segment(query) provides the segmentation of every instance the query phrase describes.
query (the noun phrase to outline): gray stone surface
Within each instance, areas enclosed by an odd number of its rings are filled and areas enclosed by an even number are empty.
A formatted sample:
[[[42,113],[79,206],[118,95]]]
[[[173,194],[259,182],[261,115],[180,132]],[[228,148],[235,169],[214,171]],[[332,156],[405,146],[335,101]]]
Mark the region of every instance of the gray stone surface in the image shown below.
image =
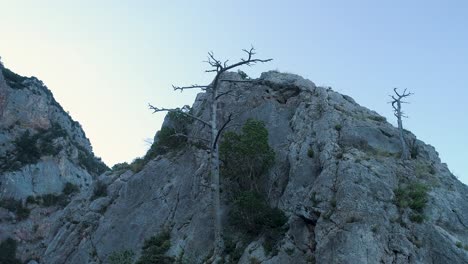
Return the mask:
[[[85,151],[92,154],[91,145],[79,123],[74,121],[55,100],[52,94],[42,82],[35,77],[25,78],[20,82],[22,86],[20,88],[7,82],[0,71],[0,198],[7,198],[24,199],[29,196],[41,195],[52,193],[59,194],[67,182],[73,183],[83,189],[87,189],[92,183],[97,175],[93,172],[87,171],[81,163],[79,153]],[[15,143],[27,130],[33,136],[43,131],[50,130],[55,124],[66,133],[48,140],[47,144],[61,149],[56,156],[43,156],[35,163],[22,164],[18,169],[10,170],[1,170],[2,166],[6,163],[13,163],[11,157],[17,155]]]
[[[288,215],[288,230],[280,240],[276,254],[267,254],[262,245],[263,237],[254,238],[244,251],[239,263],[250,263],[254,260],[268,263],[468,263],[468,251],[456,244],[468,245],[468,188],[454,177],[445,164],[441,162],[435,149],[408,133],[407,138],[418,147],[418,154],[414,159],[402,161],[398,158],[399,148],[397,129],[376,113],[358,105],[352,98],[318,86],[296,75],[270,71],[251,83],[233,84],[224,83],[226,90],[236,84],[236,94],[222,98],[220,119],[225,120],[230,112],[237,112],[239,117],[231,129],[237,130],[249,117],[264,121],[269,132],[269,141],[276,153],[276,163],[258,187],[267,195],[270,206],[277,206]],[[100,176],[99,180],[107,185],[108,193],[106,197],[91,200],[93,193],[90,189],[79,194],[62,210],[35,207],[29,220],[0,226],[0,230],[15,228],[15,238],[21,238],[20,254],[24,260],[36,256],[40,263],[107,263],[108,255],[116,251],[131,249],[138,255],[144,240],[165,229],[170,229],[172,246],[167,254],[183,257],[187,263],[201,263],[211,254],[212,242],[211,215],[207,151],[192,145],[182,150],[157,157],[136,174],[132,172],[107,173]],[[411,222],[411,209],[397,207],[395,203],[395,189],[406,183],[417,181],[430,187],[423,223]],[[209,116],[208,97],[203,93],[198,95],[193,107],[196,115],[205,118]],[[194,123],[190,135],[198,137],[208,137],[208,131],[200,124]],[[225,221],[230,204],[224,199]],[[32,229],[33,223],[40,223],[35,232],[25,232]],[[8,219],[8,213],[0,211],[0,219]],[[227,73],[230,79],[239,78],[236,73]]]

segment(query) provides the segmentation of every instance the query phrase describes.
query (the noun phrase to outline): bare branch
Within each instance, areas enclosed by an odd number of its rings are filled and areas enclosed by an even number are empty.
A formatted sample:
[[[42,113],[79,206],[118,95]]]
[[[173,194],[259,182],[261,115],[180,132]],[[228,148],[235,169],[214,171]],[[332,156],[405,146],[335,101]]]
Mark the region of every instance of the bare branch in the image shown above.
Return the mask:
[[[252,57],[256,54],[255,52],[255,48],[251,46],[250,50],[243,49],[245,50],[243,50],[246,54],[247,52],[247,59],[241,59],[241,61],[224,68],[223,71],[227,71],[233,68],[235,68],[244,65],[251,66],[249,65],[261,62],[263,63],[268,62],[274,60],[272,59],[252,59]]]
[[[251,47],[249,50],[243,49],[244,52],[247,53],[247,59],[241,58],[240,61],[234,64],[230,65],[227,64],[228,60],[227,60],[223,63],[219,60],[214,57],[214,53],[209,51],[208,55],[208,59],[206,62],[212,67],[216,69],[206,70],[206,72],[216,72],[219,74],[227,71],[234,68],[244,65],[251,66],[252,64],[261,63],[272,61],[272,59],[253,59],[253,57],[256,53],[254,47]]]
[[[174,91],[179,90],[182,92],[183,90],[188,89],[198,89],[205,90],[209,88],[211,86],[209,85],[200,85],[194,84],[194,85],[182,87],[172,85],[172,86],[174,90]]]
[[[211,124],[208,122],[202,119],[185,112],[178,108],[173,109],[165,108],[159,108],[149,104],[149,109],[154,111],[153,112],[153,113],[162,112],[176,112],[181,113],[198,121],[211,128]]]
[[[218,139],[219,141],[219,137],[220,137],[222,132],[225,128],[232,120],[232,118],[233,114],[231,114],[233,113],[229,114],[228,119],[222,126],[219,130],[217,134],[214,142],[213,143],[213,149],[214,147],[215,146],[216,146]]]
[[[244,82],[248,82],[250,83],[257,82],[257,80],[239,80],[227,79],[223,79],[219,81],[224,82],[240,82],[238,83]]]

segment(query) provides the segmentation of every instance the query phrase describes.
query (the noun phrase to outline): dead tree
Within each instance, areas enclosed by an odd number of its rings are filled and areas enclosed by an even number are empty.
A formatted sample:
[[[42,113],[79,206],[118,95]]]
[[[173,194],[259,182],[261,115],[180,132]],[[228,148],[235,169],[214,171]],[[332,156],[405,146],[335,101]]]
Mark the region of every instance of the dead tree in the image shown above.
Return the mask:
[[[198,117],[191,115],[188,111],[183,112],[178,109],[173,109],[161,108],[149,105],[150,109],[155,113],[164,111],[171,112],[177,111],[186,115],[201,123],[210,129],[210,164],[211,182],[212,200],[214,223],[214,251],[213,258],[214,262],[219,262],[224,249],[224,243],[222,233],[223,231],[221,219],[220,188],[220,173],[219,150],[218,142],[223,131],[232,119],[232,114],[229,115],[227,121],[220,126],[217,115],[219,109],[218,104],[220,98],[225,95],[229,94],[232,90],[220,92],[220,86],[221,82],[247,82],[251,80],[233,80],[223,79],[223,73],[241,66],[250,66],[257,63],[263,63],[271,61],[273,59],[254,59],[255,51],[253,47],[248,50],[243,50],[246,54],[246,58],[241,58],[239,62],[228,64],[228,60],[222,61],[215,58],[213,52],[209,52],[207,62],[211,68],[204,72],[215,73],[213,81],[207,85],[194,85],[183,87],[173,86],[173,89],[182,91],[186,89],[200,89],[206,92],[210,97],[211,108],[210,115],[210,120],[204,120]]]
[[[402,100],[403,99],[412,95],[414,94],[410,92],[409,91],[408,93],[406,88],[401,95],[397,90],[397,88],[394,88],[394,91],[395,95],[391,95],[392,100],[393,99],[390,103],[392,104],[394,110],[394,114],[397,118],[400,137],[401,146],[402,150],[401,157],[404,161],[405,160],[409,158],[409,152],[406,143],[404,135],[404,132],[402,119],[403,117],[407,118],[402,110],[402,104],[405,103],[409,103]]]

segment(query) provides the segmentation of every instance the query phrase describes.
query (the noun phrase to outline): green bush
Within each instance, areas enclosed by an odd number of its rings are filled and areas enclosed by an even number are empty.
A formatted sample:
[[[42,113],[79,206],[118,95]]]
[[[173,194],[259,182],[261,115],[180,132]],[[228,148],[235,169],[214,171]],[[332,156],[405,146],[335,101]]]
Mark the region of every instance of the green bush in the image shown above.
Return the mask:
[[[100,197],[104,197],[107,196],[107,185],[106,185],[102,182],[101,181],[97,181],[95,186],[94,187],[92,200],[94,200]]]
[[[8,198],[6,199],[0,200],[0,207],[2,207],[6,209],[15,214],[17,218],[19,221],[24,220],[28,218],[30,214],[30,210],[25,206],[23,206],[23,204],[20,200],[16,200],[12,198]]]
[[[54,206],[54,205],[58,204],[58,203],[60,199],[58,195],[52,194],[45,194],[41,196],[42,201],[42,205],[44,205],[46,207]]]
[[[108,262],[111,264],[132,264],[134,260],[135,256],[135,254],[133,251],[129,250],[123,250],[125,251],[114,252],[110,254],[108,258]]]
[[[220,145],[220,158],[222,162],[221,172],[224,177],[238,183],[243,190],[249,190],[255,187],[260,176],[267,172],[274,163],[275,157],[275,153],[268,143],[268,132],[263,122],[249,119],[244,125],[240,134],[233,132],[226,132]]]
[[[0,263],[3,264],[21,264],[22,262],[18,259],[16,257],[17,243],[14,239],[10,238],[7,238],[7,239],[1,242],[0,245]]]
[[[47,207],[56,206],[65,207],[69,202],[69,201],[68,197],[64,194],[58,194],[60,195],[54,194],[45,194],[43,195],[38,197],[39,201],[40,201],[40,205]]]
[[[375,121],[379,122],[383,122],[387,121],[385,117],[381,116],[380,116],[374,115],[376,116],[369,116],[368,118]]]
[[[61,146],[55,146],[53,141],[57,138],[67,136],[66,131],[57,124],[53,123],[50,129],[44,130],[40,130],[33,135],[27,130],[13,142],[15,149],[6,155],[13,158],[6,160],[3,157],[0,169],[6,171],[15,171],[26,165],[37,163],[42,156],[55,156],[62,150]]]
[[[251,237],[255,237],[262,234],[265,238],[264,248],[267,252],[271,252],[279,239],[284,235],[285,229],[282,227],[287,223],[287,218],[281,210],[277,208],[271,208],[260,194],[255,192],[242,192],[235,200],[229,215],[229,223],[238,230]]]
[[[163,126],[160,131],[157,132],[157,141],[153,143],[143,158],[138,158],[134,160],[130,166],[131,170],[136,173],[140,171],[149,161],[155,158],[159,155],[163,155],[171,152],[179,150],[183,148],[187,145],[187,137],[182,135],[186,135],[188,131],[188,125],[193,122],[192,118],[191,118],[183,113],[183,110],[168,112],[168,117],[171,121],[171,127],[167,126]]]
[[[241,79],[246,80],[250,79],[250,78],[244,71],[240,70],[238,70],[238,74],[240,75]]]
[[[185,136],[180,135],[176,135],[177,131],[173,128],[166,127],[162,127],[160,131],[157,133],[158,141],[152,144],[150,149],[145,156],[144,159],[147,162],[152,159],[159,155],[165,154],[171,151],[179,150],[186,145],[187,139]]]
[[[175,258],[165,255],[168,250],[169,250],[171,246],[170,237],[170,231],[163,231],[163,232],[146,240],[142,248],[142,252],[141,256],[135,264],[152,264],[156,263],[161,264],[170,264],[175,263]]]
[[[65,195],[69,195],[75,193],[79,191],[79,187],[76,185],[69,182],[67,182],[64,187],[62,193]]]
[[[32,164],[37,162],[41,158],[41,153],[36,143],[38,138],[37,133],[35,136],[31,136],[30,131],[28,130],[23,133],[20,137],[15,140],[14,143],[16,151],[16,160],[24,164]]]
[[[21,76],[2,66],[3,67],[0,67],[5,80],[10,87],[14,89],[22,89],[26,87],[22,82],[29,78]]]
[[[37,196],[28,196],[26,200],[27,205],[28,204],[35,204],[46,207],[56,206],[65,207],[69,202],[70,201],[68,195],[63,192],[61,193],[63,194],[55,194],[51,193]]]
[[[92,174],[99,175],[108,170],[109,169],[100,159],[95,157],[93,153],[87,151],[87,150],[83,149],[79,150],[78,158],[78,162],[81,167],[85,168],[88,172]]]
[[[136,173],[142,170],[144,166],[147,162],[145,162],[145,160],[141,158],[136,158],[130,165],[131,170],[135,173]]]
[[[122,163],[118,163],[113,166],[112,169],[113,172],[124,172],[128,170],[131,170],[131,166],[126,162]]]
[[[396,205],[400,208],[410,208],[413,212],[410,218],[413,222],[417,222],[420,223],[424,220],[423,211],[428,201],[428,196],[427,194],[429,190],[428,186],[421,183],[413,182],[405,186],[398,188],[394,190],[395,196],[395,201]]]
[[[307,154],[309,158],[313,158],[315,153],[314,154],[314,150],[311,148],[309,148]]]

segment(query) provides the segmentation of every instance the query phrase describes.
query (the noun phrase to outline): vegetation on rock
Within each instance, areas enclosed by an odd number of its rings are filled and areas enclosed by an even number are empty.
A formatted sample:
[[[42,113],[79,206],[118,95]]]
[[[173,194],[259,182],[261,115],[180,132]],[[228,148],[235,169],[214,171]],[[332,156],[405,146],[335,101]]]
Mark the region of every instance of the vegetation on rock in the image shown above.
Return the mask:
[[[166,115],[170,119],[171,126],[163,126],[157,134],[157,141],[154,142],[143,158],[138,158],[133,161],[129,166],[132,171],[136,173],[140,171],[149,161],[153,159],[159,155],[163,155],[171,152],[179,150],[183,148],[187,145],[187,136],[185,136],[187,133],[189,125],[194,122],[192,119],[181,112],[180,108],[178,111],[170,112]]]
[[[409,218],[414,222],[420,223],[424,221],[423,211],[428,201],[427,192],[429,191],[429,187],[423,183],[413,182],[405,186],[398,188],[394,191],[395,193],[395,204],[400,208],[411,208],[412,212]]]
[[[251,119],[248,119],[244,125],[240,134],[233,132],[226,132],[220,145],[220,158],[222,162],[221,173],[224,177],[234,183],[237,183],[242,190],[256,189],[260,177],[267,172],[269,168],[273,165],[275,157],[275,153],[268,143],[268,132],[263,122]]]
[[[94,200],[100,197],[106,197],[108,193],[107,189],[107,185],[104,183],[100,181],[97,181],[94,187],[93,191],[93,195],[91,198],[91,200]]]
[[[262,175],[266,174],[274,162],[275,153],[268,143],[268,132],[263,122],[251,119],[248,119],[242,128],[241,133],[230,132],[226,132],[220,145],[220,154],[222,162],[221,172],[224,178],[230,181],[228,184],[234,184],[237,191],[233,193],[234,198],[229,216],[229,224],[236,230],[249,239],[253,239],[261,235],[264,237],[264,247],[267,252],[271,252],[279,239],[282,237],[285,231],[284,226],[288,219],[283,212],[277,208],[271,208],[268,204],[264,196],[259,191],[259,181]],[[232,248],[232,242],[228,252],[235,255],[231,258],[239,257],[236,247]]]
[[[16,257],[17,243],[14,239],[10,238],[7,238],[7,239],[1,242],[0,245],[0,263],[3,264],[21,264],[22,262],[18,259]]]
[[[22,89],[26,87],[22,82],[29,78],[21,76],[13,72],[7,68],[3,67],[3,64],[2,67],[0,67],[2,71],[3,77],[4,75],[5,80],[10,87],[14,89]]]
[[[15,214],[17,219],[21,221],[28,218],[30,214],[30,210],[25,206],[23,205],[22,201],[13,199],[14,198],[5,198],[7,199],[0,200],[0,207],[4,208],[11,212]]]
[[[108,256],[108,261],[111,264],[133,264],[134,262],[135,254],[133,251],[129,250],[126,250],[122,251],[114,252]]]
[[[170,237],[170,232],[166,230],[159,234],[152,237],[146,240],[142,248],[142,252],[141,256],[135,264],[151,264],[155,263],[164,264],[171,264],[175,262],[175,258],[165,255],[171,246]]]

